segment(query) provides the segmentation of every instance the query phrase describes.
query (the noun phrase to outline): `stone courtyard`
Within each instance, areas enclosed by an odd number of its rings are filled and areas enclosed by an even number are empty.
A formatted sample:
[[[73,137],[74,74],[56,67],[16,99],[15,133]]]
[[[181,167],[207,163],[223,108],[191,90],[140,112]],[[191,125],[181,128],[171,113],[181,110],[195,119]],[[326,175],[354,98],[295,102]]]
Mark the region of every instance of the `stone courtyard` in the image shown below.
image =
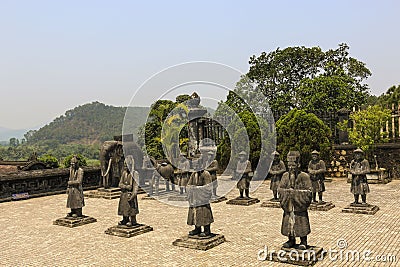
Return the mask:
[[[280,246],[287,239],[280,234],[282,209],[261,207],[261,203],[272,197],[269,188],[269,181],[265,181],[251,196],[259,198],[261,202],[250,206],[242,206],[228,205],[224,202],[212,204],[215,222],[211,226],[212,232],[225,235],[226,242],[207,251],[202,251],[172,246],[174,240],[187,234],[192,228],[186,224],[187,209],[168,205],[154,200],[142,200],[142,195],[138,195],[140,212],[138,222],[154,227],[154,231],[130,238],[125,238],[108,235],[104,233],[106,229],[117,224],[121,218],[117,215],[118,199],[109,200],[96,198],[85,198],[84,214],[96,218],[97,222],[74,228],[70,228],[53,225],[52,221],[65,215],[69,211],[65,207],[67,196],[63,194],[20,201],[0,203],[0,231],[0,266],[294,266],[292,265],[259,260],[260,250],[279,250]],[[386,185],[370,184],[371,192],[366,200],[370,203],[379,206],[380,210],[375,215],[349,214],[340,211],[353,201],[353,196],[349,191],[350,185],[342,179],[335,179],[330,183],[326,183],[327,190],[324,196],[325,201],[332,201],[336,207],[328,211],[309,211],[312,233],[308,236],[309,244],[333,250],[339,251],[338,242],[342,249],[342,260],[339,253],[327,257],[314,266],[399,266],[400,227],[400,180],[395,180]],[[345,259],[346,251],[360,251],[360,260]],[[230,200],[239,194],[235,189],[227,195]],[[370,250],[369,259],[365,259],[361,256],[365,250]]]

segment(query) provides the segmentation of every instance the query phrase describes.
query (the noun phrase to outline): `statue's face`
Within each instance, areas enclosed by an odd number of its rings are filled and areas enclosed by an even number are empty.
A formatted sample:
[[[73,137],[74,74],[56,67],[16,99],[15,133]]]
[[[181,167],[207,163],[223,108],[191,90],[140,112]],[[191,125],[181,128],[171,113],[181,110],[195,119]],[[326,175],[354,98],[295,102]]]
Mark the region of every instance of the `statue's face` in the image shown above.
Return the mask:
[[[318,154],[312,154],[311,158],[312,156],[312,160],[316,161],[318,158]]]
[[[239,159],[241,162],[245,161],[246,157],[246,155],[241,154],[240,156],[239,154]]]
[[[274,161],[276,162],[280,160],[279,155],[274,155]]]
[[[361,160],[363,157],[362,153],[355,153],[355,159],[357,160]]]
[[[295,171],[298,167],[298,163],[296,157],[292,156],[288,156],[287,163],[289,171]]]
[[[76,169],[78,169],[78,164],[76,162],[72,161],[71,162],[70,164],[71,168]]]

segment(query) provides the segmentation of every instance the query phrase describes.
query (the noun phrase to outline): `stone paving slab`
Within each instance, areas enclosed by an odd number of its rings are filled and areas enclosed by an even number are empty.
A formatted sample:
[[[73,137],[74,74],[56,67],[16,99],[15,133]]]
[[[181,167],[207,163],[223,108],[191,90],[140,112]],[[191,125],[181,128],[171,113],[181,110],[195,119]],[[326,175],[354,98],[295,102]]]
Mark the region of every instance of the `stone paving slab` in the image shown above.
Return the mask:
[[[280,233],[282,210],[264,208],[259,205],[244,206],[234,205],[227,205],[223,202],[211,204],[215,221],[211,226],[212,233],[224,235],[226,242],[206,251],[195,250],[171,245],[173,241],[187,234],[193,227],[186,225],[187,209],[158,202],[138,199],[140,212],[137,217],[139,223],[151,225],[154,230],[145,234],[127,238],[121,238],[105,234],[104,231],[122,219],[117,213],[119,199],[86,198],[83,214],[96,218],[98,222],[72,228],[62,227],[51,224],[54,220],[65,215],[69,210],[65,207],[67,195],[62,194],[12,202],[0,203],[0,266],[293,266],[288,264],[258,260],[258,254],[266,248],[270,251],[279,249],[286,240]],[[400,181],[395,180],[388,184],[376,184],[370,185],[371,192],[366,199],[368,203],[379,206],[380,210],[374,215],[342,213],[342,209],[349,205],[353,200],[349,184],[344,180],[333,179],[332,183],[327,183],[324,198],[335,203],[335,208],[328,211],[309,211],[312,232],[308,237],[309,244],[315,246],[347,253],[356,250],[361,253],[370,251],[369,262],[362,258],[358,261],[346,261],[345,255],[340,259],[339,253],[326,256],[324,260],[314,266],[400,266],[400,208]],[[264,202],[272,197],[272,193],[269,189],[269,181],[265,181],[252,195]],[[238,195],[236,188],[226,196],[231,199]],[[375,256],[386,256],[386,262],[378,262]]]

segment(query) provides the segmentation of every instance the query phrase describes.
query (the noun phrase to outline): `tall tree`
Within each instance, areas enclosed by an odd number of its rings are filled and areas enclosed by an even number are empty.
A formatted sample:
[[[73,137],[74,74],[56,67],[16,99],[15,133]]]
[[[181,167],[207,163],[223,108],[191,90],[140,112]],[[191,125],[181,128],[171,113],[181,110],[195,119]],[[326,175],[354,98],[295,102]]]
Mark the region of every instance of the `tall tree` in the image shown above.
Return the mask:
[[[320,108],[334,110],[361,104],[365,102],[368,95],[368,86],[362,82],[372,74],[364,63],[354,58],[350,57],[348,52],[349,48],[346,44],[339,44],[339,48],[329,50],[325,52],[318,47],[289,47],[282,50],[278,47],[275,51],[268,53],[263,52],[259,57],[252,56],[249,61],[250,69],[247,75],[252,82],[256,83],[258,89],[262,91],[268,100],[273,111],[278,112],[285,113],[294,108],[311,108],[307,103],[311,100],[314,104],[326,101],[326,97],[345,96],[349,97],[347,102],[339,101],[329,103]],[[323,92],[315,95],[316,91]]]
[[[393,85],[384,93],[379,96],[376,100],[376,104],[380,105],[387,108],[391,108],[393,104],[397,109],[397,107],[400,103],[400,85],[394,86],[396,85]]]
[[[349,136],[350,142],[356,146],[361,148],[368,153],[369,151],[373,151],[375,143],[381,143],[388,142],[389,139],[386,132],[381,132],[381,130],[385,125],[387,121],[391,118],[391,111],[380,106],[376,105],[374,106],[370,106],[363,110],[358,111],[351,114],[349,118],[353,121],[353,125],[350,128],[347,119],[341,123],[339,123],[339,127],[343,130],[348,132]]]

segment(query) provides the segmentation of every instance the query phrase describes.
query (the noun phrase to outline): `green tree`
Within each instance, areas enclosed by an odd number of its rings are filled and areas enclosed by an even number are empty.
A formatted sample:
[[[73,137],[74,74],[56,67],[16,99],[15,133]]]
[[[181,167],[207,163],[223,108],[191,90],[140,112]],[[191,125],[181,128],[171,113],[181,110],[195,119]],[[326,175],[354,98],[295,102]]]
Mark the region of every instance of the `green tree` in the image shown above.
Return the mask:
[[[168,100],[158,100],[152,104],[147,121],[145,124],[144,129],[140,129],[139,134],[139,140],[144,141],[143,148],[145,148],[148,155],[157,159],[165,158],[165,155],[163,151],[161,136],[161,132],[163,124],[172,110],[176,107],[176,103],[172,101]]]
[[[229,123],[226,127],[224,137],[218,147],[217,154],[217,158],[221,166],[225,168],[232,156],[234,162],[238,154],[241,150],[245,150],[248,144],[250,149],[249,159],[254,170],[256,168],[259,161],[265,162],[269,150],[274,150],[275,136],[273,133],[273,126],[268,123],[267,116],[270,112],[267,100],[263,94],[257,91],[252,81],[244,74],[236,85],[234,90],[229,92],[225,102],[220,102],[214,115],[217,120],[226,119]],[[258,169],[262,172],[266,170]],[[231,135],[229,138],[228,131]],[[245,144],[248,139],[249,143]]]
[[[396,109],[400,103],[400,85],[394,86],[396,85],[392,86],[384,93],[380,95],[377,99],[375,103],[382,106],[382,107],[389,108],[391,108],[393,104]]]
[[[46,168],[57,168],[59,167],[59,163],[56,157],[53,156],[49,154],[45,154],[38,158],[38,160],[46,164]]]
[[[391,110],[383,108],[377,105],[367,107],[365,110],[356,111],[350,114],[350,120],[352,120],[353,124],[352,126],[349,126],[349,121],[346,120],[338,124],[343,131],[347,131],[349,135],[349,139],[351,143],[365,151],[368,156],[368,152],[373,151],[376,143],[382,143],[390,141],[386,132],[381,132],[381,130],[385,125],[387,121],[391,118]]]
[[[18,139],[13,137],[14,138],[10,138],[9,142],[9,146],[11,147],[15,147],[19,146],[19,141]]]
[[[191,99],[191,96],[186,94],[181,94],[183,95],[179,95],[176,97],[176,101],[174,101],[178,104],[183,103]]]
[[[282,159],[284,159],[290,150],[296,150],[300,152],[301,156],[301,162],[302,168],[306,168],[311,157],[312,150],[317,150],[321,152],[321,156],[326,159],[329,157],[329,153],[331,146],[331,140],[330,142],[331,133],[330,129],[324,123],[324,122],[314,115],[303,110],[293,109],[287,114],[283,116],[276,122],[277,142],[278,151],[280,151]]]
[[[76,155],[76,156],[78,160],[79,166],[87,166],[87,159],[83,156],[80,154],[71,154],[64,159],[63,164],[65,168],[69,168],[71,163],[71,159]]]
[[[268,53],[263,52],[259,57],[252,56],[249,61],[250,69],[247,75],[265,95],[273,111],[283,113],[287,112],[294,108],[310,108],[309,101],[316,104],[326,101],[326,97],[336,97],[340,98],[334,102],[327,103],[323,109],[336,110],[343,108],[351,107],[365,103],[368,95],[368,86],[362,82],[369,77],[371,73],[364,63],[354,58],[350,57],[348,51],[349,47],[345,44],[340,44],[338,48],[329,50],[324,52],[318,47],[289,47],[282,50],[279,48],[272,52]],[[342,101],[343,96],[348,96],[347,101]],[[316,91],[321,93],[315,95]]]

